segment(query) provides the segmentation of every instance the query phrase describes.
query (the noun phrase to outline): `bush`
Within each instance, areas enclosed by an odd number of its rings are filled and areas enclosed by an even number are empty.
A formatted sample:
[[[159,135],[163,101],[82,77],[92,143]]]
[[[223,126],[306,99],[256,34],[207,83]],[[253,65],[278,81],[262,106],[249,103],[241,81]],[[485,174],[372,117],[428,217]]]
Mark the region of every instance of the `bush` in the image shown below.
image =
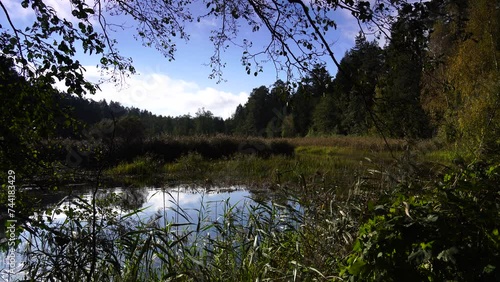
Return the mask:
[[[289,156],[293,156],[294,154],[295,147],[289,143],[285,141],[272,141],[270,144],[270,148],[272,153],[276,155],[282,155]]]
[[[254,154],[260,157],[268,157],[272,155],[285,155],[289,156],[293,155],[294,150],[294,146],[286,141],[269,141],[265,139],[261,139],[255,138],[247,139],[224,136],[219,136],[207,139],[201,136],[199,137],[188,137],[172,139],[168,138],[156,139],[148,141],[143,145],[145,147],[144,152],[159,156],[166,162],[172,162],[177,160],[178,158],[191,152],[196,152],[204,158],[212,160],[231,156],[237,153],[250,154]]]
[[[341,268],[341,274],[362,281],[500,281],[500,234],[500,197],[498,183],[500,183],[499,166],[477,166],[446,175],[443,183],[421,193],[410,194],[406,192],[399,192],[378,205],[371,205],[371,212],[376,214],[360,227],[359,234],[352,253]]]

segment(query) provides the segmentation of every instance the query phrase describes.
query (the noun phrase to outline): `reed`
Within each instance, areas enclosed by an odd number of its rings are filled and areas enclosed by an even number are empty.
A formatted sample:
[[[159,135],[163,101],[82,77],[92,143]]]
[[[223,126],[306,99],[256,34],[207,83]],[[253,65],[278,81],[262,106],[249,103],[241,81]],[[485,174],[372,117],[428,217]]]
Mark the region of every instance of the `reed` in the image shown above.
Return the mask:
[[[339,281],[346,280],[375,281],[378,276],[388,281],[395,277],[458,281],[473,277],[485,277],[485,281],[495,281],[499,274],[491,261],[497,261],[500,238],[498,234],[498,183],[500,176],[499,165],[475,164],[445,173],[442,181],[432,181],[422,177],[419,160],[410,149],[398,152],[397,161],[381,152],[368,152],[381,158],[366,158],[366,152],[344,147],[326,146],[318,147],[304,146],[297,148],[293,156],[280,155],[263,158],[255,154],[237,154],[224,160],[210,160],[195,152],[186,155],[162,168],[211,177],[226,175],[231,179],[247,175],[249,179],[259,179],[259,184],[270,181],[263,198],[232,205],[228,202],[201,204],[194,218],[178,204],[169,208],[165,205],[156,215],[146,220],[137,216],[142,210],[117,211],[115,204],[120,195],[107,195],[94,200],[74,198],[74,204],[57,212],[67,215],[65,220],[50,226],[41,222],[29,231],[33,239],[25,253],[28,258],[25,271],[31,281],[51,280],[98,281]],[[328,179],[330,175],[349,177],[343,184],[338,178]],[[137,167],[146,166],[149,161],[137,159]],[[164,213],[167,209],[176,216],[170,221]],[[175,195],[170,192],[169,201],[176,203]],[[90,261],[94,262],[94,272],[89,271]],[[93,222],[96,229],[91,229],[89,222]]]
[[[77,199],[78,208],[67,208],[60,211],[67,216],[65,220],[47,230],[33,233],[35,239],[26,254],[29,258],[26,268],[27,276],[37,281],[55,279],[71,279],[75,281],[86,281],[90,274],[91,281],[256,281],[277,280],[292,281],[329,280],[336,276],[335,264],[345,255],[353,239],[357,224],[354,211],[356,206],[352,200],[341,204],[335,201],[334,191],[323,190],[321,195],[315,195],[304,200],[303,192],[296,192],[280,189],[275,192],[273,202],[268,199],[260,202],[248,201],[232,205],[227,201],[216,203],[201,203],[194,218],[179,206],[163,207],[175,215],[176,221],[168,221],[161,211],[148,220],[138,220],[141,209],[128,212],[115,212],[112,207],[117,199],[117,194],[99,199],[98,243],[98,254],[95,273],[88,274],[89,257],[92,253],[88,246],[90,240],[88,219],[91,215],[90,206],[82,199]],[[168,201],[175,202],[175,194],[171,191]],[[215,205],[222,206],[222,210],[214,215],[214,211],[221,210]]]

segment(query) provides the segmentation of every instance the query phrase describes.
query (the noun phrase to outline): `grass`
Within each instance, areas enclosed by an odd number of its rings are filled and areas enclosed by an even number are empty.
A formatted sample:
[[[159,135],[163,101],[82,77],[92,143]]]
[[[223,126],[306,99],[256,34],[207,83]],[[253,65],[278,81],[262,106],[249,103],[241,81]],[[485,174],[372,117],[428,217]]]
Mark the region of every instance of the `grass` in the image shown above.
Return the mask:
[[[216,219],[207,216],[214,207],[209,203],[200,206],[197,217],[191,219],[181,207],[170,208],[182,218],[189,219],[186,223],[170,222],[163,224],[164,219],[160,217],[141,220],[134,219],[138,211],[120,215],[106,208],[105,200],[101,199],[99,227],[96,234],[99,238],[98,243],[97,272],[91,273],[87,272],[91,251],[91,237],[78,234],[89,234],[90,225],[81,223],[88,220],[90,209],[84,202],[80,202],[79,208],[61,212],[68,214],[68,219],[58,226],[56,235],[39,229],[35,235],[44,239],[41,245],[33,245],[29,252],[32,263],[26,266],[28,276],[39,280],[56,279],[62,280],[70,278],[75,281],[282,281],[307,281],[332,279],[335,272],[336,255],[345,254],[354,237],[348,233],[355,231],[355,214],[351,213],[351,202],[338,204],[332,196],[333,192],[307,197],[299,192],[277,189],[275,193],[284,199],[280,204],[266,201],[258,203],[245,203],[233,206],[224,201],[222,214]],[[70,241],[65,245],[60,245],[53,237],[58,235],[59,241]],[[316,207],[320,203],[326,208],[320,212]],[[113,206],[113,196],[107,205]],[[343,215],[339,218],[339,209]]]
[[[144,180],[156,178],[160,178],[167,182],[218,185],[244,184],[253,188],[265,186],[269,187],[277,185],[295,185],[302,177],[313,183],[322,183],[326,185],[334,184],[340,186],[351,184],[368,168],[373,167],[373,163],[365,159],[362,153],[343,150],[343,154],[323,154],[324,148],[311,148],[304,150],[299,147],[293,157],[280,155],[263,158],[256,155],[237,154],[225,159],[209,160],[196,153],[191,153],[171,163],[159,164],[150,159],[140,157],[131,163],[123,163],[106,171],[106,175],[117,180],[125,181]]]
[[[401,169],[396,166],[404,159],[422,167],[444,162],[449,165],[452,153],[435,141],[424,141],[413,143],[392,139],[387,141],[393,151],[387,150],[383,139],[372,137],[341,137],[317,138],[306,138],[258,140],[234,139],[231,144],[235,144],[237,140],[243,142],[241,146],[242,150],[221,158],[210,158],[194,150],[179,157],[175,161],[166,162],[153,155],[149,157],[139,157],[130,163],[123,163],[106,171],[106,175],[116,181],[129,185],[144,185],[151,181],[158,183],[209,185],[245,185],[252,189],[274,188],[281,186],[296,188],[299,183],[305,182],[326,187],[337,187],[340,194],[357,183],[375,183],[374,186],[379,187],[380,175],[374,176],[374,171],[385,171],[391,169]],[[290,146],[285,144],[290,144],[295,147],[293,153],[275,154],[262,154],[251,150],[274,148],[275,152],[280,151],[276,147],[283,146],[282,151],[288,152]],[[219,144],[230,141],[218,136],[217,143],[213,140],[206,141]],[[202,139],[189,139],[190,147],[196,142]],[[422,169],[423,174],[429,173]]]
[[[383,138],[368,136],[331,136],[329,137],[317,137],[295,138],[285,138],[285,140],[293,145],[298,146],[305,146],[328,147],[347,147],[360,150],[381,151],[387,151],[388,149],[395,150],[403,150],[406,141],[399,139],[387,139],[387,145]]]
[[[498,212],[495,197],[489,197],[481,191],[465,192],[455,187],[463,184],[463,189],[468,189],[471,180],[480,182],[484,176],[489,182],[480,187],[497,187],[499,166],[486,169],[487,173],[461,170],[456,175],[448,174],[444,184],[431,181],[435,169],[427,170],[426,163],[443,160],[449,162],[455,154],[430,140],[410,145],[393,141],[397,150],[392,151],[382,150],[380,139],[335,137],[330,139],[322,138],[288,140],[296,146],[293,155],[263,155],[240,152],[221,159],[210,159],[196,151],[190,152],[171,162],[162,162],[147,156],[136,158],[132,163],[123,163],[105,173],[110,176],[121,177],[134,174],[186,183],[195,182],[206,185],[235,182],[253,187],[265,188],[267,192],[262,201],[231,206],[225,201],[223,214],[215,219],[208,217],[211,206],[200,204],[197,218],[190,218],[181,207],[172,209],[187,223],[167,222],[160,216],[148,220],[130,221],[138,211],[119,216],[112,209],[100,208],[102,221],[99,225],[99,257],[89,257],[89,237],[85,236],[70,244],[49,260],[43,258],[61,247],[48,235],[43,251],[35,252],[40,263],[29,265],[27,269],[34,275],[80,281],[337,281],[376,278],[375,271],[387,276],[386,266],[394,264],[398,275],[407,275],[398,264],[406,264],[414,271],[427,274],[427,265],[433,263],[437,273],[441,267],[451,277],[466,265],[455,265],[453,257],[442,260],[456,245],[444,248],[427,242],[449,240],[437,233],[444,226],[452,226],[447,236],[455,234],[456,244],[460,246],[461,232],[469,232],[471,243],[479,233],[488,245],[483,249],[498,249]],[[82,212],[71,211],[73,216],[60,227],[58,235],[70,238],[76,234],[90,234],[86,229],[89,215],[88,205],[81,203]],[[412,237],[414,225],[424,225],[428,241],[422,242]],[[448,213],[448,209],[441,209],[442,204],[451,209],[461,210],[466,207],[469,215],[478,212],[476,220],[470,220],[459,212]],[[98,260],[98,270],[95,275],[86,271],[89,259]],[[479,269],[488,275],[496,270],[494,265],[481,265]],[[409,247],[408,252],[386,244],[400,245],[402,236]],[[486,211],[476,208],[488,199],[491,205]],[[478,225],[486,213],[495,220],[484,220],[484,225]],[[463,222],[470,223],[471,231],[462,230]],[[377,264],[385,257],[390,264]],[[494,259],[499,258],[495,252],[488,253]],[[481,200],[467,201],[472,195]],[[62,269],[56,263],[62,262],[66,268]],[[425,252],[431,247],[436,248],[434,252]],[[401,259],[391,259],[397,253]],[[417,255],[424,252],[426,256]]]

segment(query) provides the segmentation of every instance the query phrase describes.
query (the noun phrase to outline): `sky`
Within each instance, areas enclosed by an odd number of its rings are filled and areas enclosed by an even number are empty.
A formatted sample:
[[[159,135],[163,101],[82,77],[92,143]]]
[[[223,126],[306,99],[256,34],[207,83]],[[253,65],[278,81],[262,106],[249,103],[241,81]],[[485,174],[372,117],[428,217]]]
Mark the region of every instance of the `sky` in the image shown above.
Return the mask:
[[[153,48],[145,47],[134,39],[135,29],[134,22],[124,16],[111,19],[117,23],[122,23],[130,28],[123,31],[119,30],[111,34],[118,42],[117,46],[122,56],[131,57],[138,74],[127,77],[121,87],[109,82],[100,85],[101,91],[87,97],[96,100],[116,101],[127,107],[135,107],[146,110],[158,115],[173,116],[188,114],[194,115],[201,108],[211,111],[215,116],[227,118],[233,114],[238,104],[245,104],[252,90],[262,85],[270,86],[279,78],[286,80],[285,74],[277,74],[271,64],[264,65],[264,71],[255,76],[247,74],[241,60],[243,50],[237,47],[229,48],[223,55],[226,65],[223,76],[224,81],[219,83],[214,79],[208,79],[212,69],[207,65],[214,50],[209,38],[210,32],[218,23],[210,19],[203,20],[199,23],[195,21],[186,27],[191,39],[187,43],[181,40],[176,42],[177,48],[174,61],[169,61]],[[327,34],[327,39],[335,43],[332,48],[339,61],[346,51],[354,45],[354,39],[359,29],[349,13],[339,10],[336,16],[338,29]],[[16,27],[31,25],[34,18],[30,11],[22,8],[19,0],[3,1]],[[99,58],[95,56],[77,55],[77,59],[84,64],[86,71],[85,77],[91,81],[96,82],[103,78],[96,67]],[[62,16],[71,18],[69,0],[44,0]],[[265,45],[269,36],[265,31],[250,34],[256,48]],[[4,28],[7,27],[4,14],[0,12],[0,22]],[[335,67],[327,66],[333,76],[335,71]],[[243,27],[242,32],[251,33]]]

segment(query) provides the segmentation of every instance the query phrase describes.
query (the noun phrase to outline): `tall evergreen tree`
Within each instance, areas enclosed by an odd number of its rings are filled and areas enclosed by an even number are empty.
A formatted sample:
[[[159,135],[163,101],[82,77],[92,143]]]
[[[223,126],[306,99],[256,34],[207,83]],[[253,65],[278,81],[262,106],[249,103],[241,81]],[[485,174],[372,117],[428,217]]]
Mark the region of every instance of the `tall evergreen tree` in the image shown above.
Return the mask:
[[[431,133],[429,126],[429,120],[420,103],[421,81],[423,66],[423,62],[427,40],[426,25],[427,15],[426,8],[422,6],[422,9],[417,11],[411,9],[407,15],[404,9],[400,11],[398,21],[392,26],[392,41],[386,49],[386,64],[384,76],[379,82],[377,86],[377,113],[383,122],[383,128],[389,136],[398,137],[410,137],[414,138],[425,137],[429,137]]]
[[[355,45],[348,55],[349,59],[345,67],[351,76],[349,83],[351,87],[348,91],[340,94],[343,99],[342,128],[349,134],[366,134],[372,123],[371,117],[369,113],[372,109],[374,103],[375,89],[384,61],[384,56],[382,50],[375,41],[371,42],[367,41],[364,35],[359,34],[355,41]]]
[[[328,88],[331,83],[331,76],[323,65],[316,65],[312,71],[306,76],[291,99],[293,122],[296,133],[301,136],[305,136],[310,130],[312,125],[314,108],[315,109],[322,96],[325,96]]]
[[[268,105],[269,99],[269,89],[263,85],[258,88],[254,88],[252,92],[246,104],[245,103],[246,115],[245,126],[247,131],[246,133],[253,136],[262,135],[265,133],[265,129],[272,115],[272,112]]]
[[[346,53],[340,64],[340,69],[330,86],[323,96],[314,113],[314,126],[317,131],[321,133],[350,134],[365,134],[368,130],[370,126],[370,118],[368,113],[372,108],[375,89],[381,67],[383,63],[383,54],[381,49],[376,42],[368,42],[361,33],[356,39],[356,43],[354,47]]]

